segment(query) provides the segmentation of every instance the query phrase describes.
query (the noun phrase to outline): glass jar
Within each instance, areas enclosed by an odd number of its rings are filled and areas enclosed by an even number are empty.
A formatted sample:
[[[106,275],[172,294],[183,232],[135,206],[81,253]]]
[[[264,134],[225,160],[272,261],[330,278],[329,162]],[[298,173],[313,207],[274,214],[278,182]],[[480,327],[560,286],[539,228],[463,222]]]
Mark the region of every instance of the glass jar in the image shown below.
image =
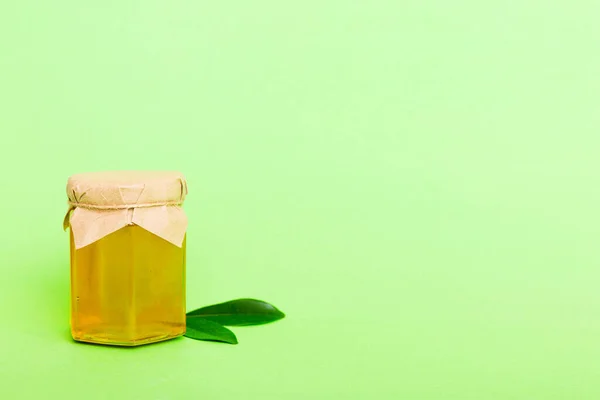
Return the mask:
[[[78,341],[115,345],[133,346],[160,341],[183,335],[185,331],[185,275],[187,218],[181,206],[187,193],[187,185],[183,175],[176,172],[154,172],[128,171],[79,174],[70,177],[67,184],[69,207],[64,223],[64,229],[70,227],[71,299],[71,330],[73,338]]]

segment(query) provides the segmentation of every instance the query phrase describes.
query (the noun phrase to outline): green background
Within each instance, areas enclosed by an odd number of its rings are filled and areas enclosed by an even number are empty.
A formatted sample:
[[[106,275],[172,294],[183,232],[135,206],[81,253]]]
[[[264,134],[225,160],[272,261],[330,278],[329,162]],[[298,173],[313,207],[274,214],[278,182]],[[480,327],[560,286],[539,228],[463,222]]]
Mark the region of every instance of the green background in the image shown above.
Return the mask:
[[[2,156],[0,317],[0,399],[146,399],[596,399],[600,399],[600,264],[599,241],[600,5],[597,1],[382,1],[108,1],[100,2],[11,0],[0,4],[0,126]],[[237,346],[180,339],[130,350],[72,343],[68,328],[69,283],[67,234],[60,229],[66,205],[65,184],[69,174],[106,169],[178,169],[188,176],[188,309],[244,296],[268,300],[289,314],[283,321],[261,327],[234,328],[241,343]]]

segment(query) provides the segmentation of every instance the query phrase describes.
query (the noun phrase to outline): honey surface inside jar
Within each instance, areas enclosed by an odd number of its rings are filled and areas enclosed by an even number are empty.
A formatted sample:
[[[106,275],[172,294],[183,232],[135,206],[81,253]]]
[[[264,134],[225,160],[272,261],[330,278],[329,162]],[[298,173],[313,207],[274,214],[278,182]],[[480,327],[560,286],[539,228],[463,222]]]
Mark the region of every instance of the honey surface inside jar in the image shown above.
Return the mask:
[[[185,239],[181,248],[137,226],[131,225],[118,230],[87,246],[76,250],[71,232],[71,329],[73,338],[80,341],[119,345],[136,345],[159,341],[182,335],[185,331]]]

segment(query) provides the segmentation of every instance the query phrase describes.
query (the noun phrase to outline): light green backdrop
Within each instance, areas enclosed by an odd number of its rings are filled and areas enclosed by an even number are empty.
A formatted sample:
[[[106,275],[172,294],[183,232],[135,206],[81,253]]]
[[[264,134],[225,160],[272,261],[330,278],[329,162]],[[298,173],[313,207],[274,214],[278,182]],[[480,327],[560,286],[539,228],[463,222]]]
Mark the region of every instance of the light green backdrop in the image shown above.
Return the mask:
[[[2,217],[0,299],[0,399],[278,399],[596,400],[600,398],[600,182],[600,26],[600,3],[591,1],[273,1],[53,1],[11,0],[0,4],[0,108]],[[72,343],[68,331],[68,235],[61,230],[67,177],[73,173],[108,169],[179,169],[189,178],[188,308],[243,296],[269,300],[288,314],[287,319],[269,326],[236,329],[239,346],[180,340],[130,350]]]

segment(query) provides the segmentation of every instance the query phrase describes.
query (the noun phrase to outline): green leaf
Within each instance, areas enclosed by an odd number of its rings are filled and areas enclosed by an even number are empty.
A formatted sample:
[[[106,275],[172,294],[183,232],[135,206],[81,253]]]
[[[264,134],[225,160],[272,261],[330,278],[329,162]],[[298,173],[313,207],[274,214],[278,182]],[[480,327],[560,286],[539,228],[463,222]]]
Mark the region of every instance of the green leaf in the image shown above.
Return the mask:
[[[234,333],[225,327],[215,322],[202,318],[195,317],[197,318],[186,318],[186,331],[185,336],[192,339],[224,342],[232,344],[237,344],[238,342]]]
[[[284,318],[285,314],[272,305],[263,301],[252,299],[238,299],[197,309],[188,313],[187,314],[188,321],[197,318],[203,318],[223,325],[236,326],[258,325],[272,322]]]

